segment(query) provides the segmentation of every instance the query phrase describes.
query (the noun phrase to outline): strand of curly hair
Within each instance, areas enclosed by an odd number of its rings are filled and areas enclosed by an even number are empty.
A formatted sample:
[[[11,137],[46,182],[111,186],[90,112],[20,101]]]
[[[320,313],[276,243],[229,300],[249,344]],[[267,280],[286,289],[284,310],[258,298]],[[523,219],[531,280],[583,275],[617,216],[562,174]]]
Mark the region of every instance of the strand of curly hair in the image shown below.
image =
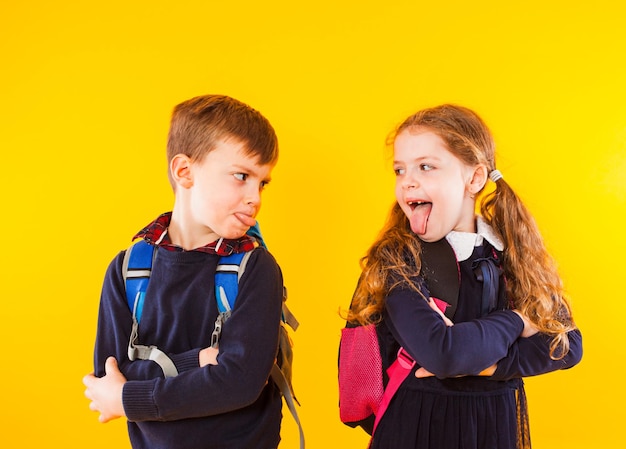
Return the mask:
[[[576,328],[572,316],[570,304],[565,296],[561,278],[558,273],[555,261],[548,252],[534,219],[523,204],[504,179],[499,179],[496,190],[485,196],[481,203],[481,214],[505,242],[505,250],[503,256],[503,267],[505,275],[507,296],[513,300],[514,307],[527,317],[540,331],[553,337],[550,346],[550,354],[553,359],[559,359],[565,356],[569,349],[568,332]]]

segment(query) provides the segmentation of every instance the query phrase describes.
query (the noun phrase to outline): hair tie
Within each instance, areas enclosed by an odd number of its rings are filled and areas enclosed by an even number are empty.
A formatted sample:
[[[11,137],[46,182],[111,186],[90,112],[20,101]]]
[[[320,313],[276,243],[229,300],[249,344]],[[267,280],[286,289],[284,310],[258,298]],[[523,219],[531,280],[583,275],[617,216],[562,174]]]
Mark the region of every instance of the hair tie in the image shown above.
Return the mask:
[[[489,177],[494,183],[503,178],[503,177],[500,171],[498,170],[494,170],[490,172]]]

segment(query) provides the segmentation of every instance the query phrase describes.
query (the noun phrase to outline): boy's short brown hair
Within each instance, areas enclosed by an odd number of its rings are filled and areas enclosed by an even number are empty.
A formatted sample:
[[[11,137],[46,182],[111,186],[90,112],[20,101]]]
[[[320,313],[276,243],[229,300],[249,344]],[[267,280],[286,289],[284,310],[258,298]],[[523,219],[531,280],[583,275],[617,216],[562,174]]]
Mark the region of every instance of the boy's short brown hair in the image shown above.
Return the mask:
[[[172,115],[167,145],[167,155],[168,165],[176,154],[183,154],[187,156],[193,161],[198,161],[215,148],[219,141],[231,138],[243,143],[247,155],[257,156],[260,164],[275,164],[278,158],[278,141],[274,130],[270,123],[261,113],[247,105],[233,98],[223,95],[205,95],[196,97],[181,103],[174,108]]]

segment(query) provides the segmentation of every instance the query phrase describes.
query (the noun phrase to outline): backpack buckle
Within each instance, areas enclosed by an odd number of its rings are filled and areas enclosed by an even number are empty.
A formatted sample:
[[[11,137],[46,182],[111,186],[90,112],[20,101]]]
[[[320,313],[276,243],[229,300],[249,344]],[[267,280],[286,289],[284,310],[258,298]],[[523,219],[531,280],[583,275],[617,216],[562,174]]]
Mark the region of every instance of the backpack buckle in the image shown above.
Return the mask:
[[[217,349],[218,347],[219,340],[221,335],[222,327],[225,320],[224,317],[224,313],[219,313],[214,325],[214,329],[211,336],[211,348],[213,348]]]
[[[397,357],[398,362],[401,366],[403,368],[408,370],[413,368],[413,367],[416,363],[416,361],[401,347],[398,352]]]

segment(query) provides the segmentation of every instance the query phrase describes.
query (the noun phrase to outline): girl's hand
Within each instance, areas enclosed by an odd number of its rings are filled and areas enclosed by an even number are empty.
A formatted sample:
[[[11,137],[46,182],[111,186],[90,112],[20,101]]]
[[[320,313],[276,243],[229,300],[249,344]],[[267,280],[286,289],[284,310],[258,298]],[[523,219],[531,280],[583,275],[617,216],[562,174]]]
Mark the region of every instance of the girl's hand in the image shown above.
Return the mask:
[[[538,333],[538,329],[535,325],[531,323],[527,317],[518,310],[512,310],[516,313],[521,317],[524,323],[524,328],[520,336],[524,338],[527,338],[532,336]]]
[[[122,400],[122,392],[126,379],[123,374],[119,371],[116,359],[110,356],[105,363],[105,376],[100,378],[95,377],[93,373],[88,375],[83,378],[83,382],[86,387],[85,396],[91,401],[89,407],[92,411],[100,412],[99,421],[103,423],[125,416]]]
[[[202,349],[199,353],[199,364],[201,368],[207,365],[218,365],[217,358],[218,353],[219,355],[219,349],[210,347]]]
[[[416,370],[415,375],[416,378],[420,378],[431,377],[435,375],[426,369],[421,367]],[[494,364],[479,373],[478,376],[489,376],[493,375],[497,368],[497,364]],[[459,377],[465,377],[463,376],[456,376]]]
[[[496,363],[485,369],[478,374],[478,376],[488,376],[486,377],[492,376],[495,372],[497,368],[497,363]]]
[[[447,317],[444,314],[439,308],[433,298],[431,297],[428,302],[431,308],[439,314],[442,318],[447,326],[453,326],[453,322]]]
[[[416,370],[415,375],[416,378],[420,378],[431,377],[435,375],[422,367],[421,367]]]

